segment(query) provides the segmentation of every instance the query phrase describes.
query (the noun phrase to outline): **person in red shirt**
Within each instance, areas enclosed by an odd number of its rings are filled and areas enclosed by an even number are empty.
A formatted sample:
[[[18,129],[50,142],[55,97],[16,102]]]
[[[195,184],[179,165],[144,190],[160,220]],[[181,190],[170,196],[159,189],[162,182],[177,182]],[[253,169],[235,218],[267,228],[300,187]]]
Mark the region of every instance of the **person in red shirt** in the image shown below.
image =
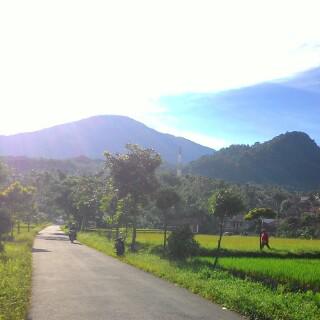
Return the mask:
[[[263,229],[260,234],[260,250],[261,250],[266,246],[269,248],[267,249],[271,249],[269,245],[269,236],[266,230],[264,229]]]

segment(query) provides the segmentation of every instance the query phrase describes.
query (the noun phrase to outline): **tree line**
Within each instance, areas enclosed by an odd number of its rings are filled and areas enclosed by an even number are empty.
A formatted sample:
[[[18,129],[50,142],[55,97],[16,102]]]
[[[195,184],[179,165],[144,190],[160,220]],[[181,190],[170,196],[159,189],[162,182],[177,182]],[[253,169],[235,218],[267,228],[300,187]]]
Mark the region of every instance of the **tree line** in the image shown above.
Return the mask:
[[[11,173],[10,168],[0,165],[0,193],[1,223],[2,234],[12,231],[15,224],[18,231],[20,222],[30,223],[42,219],[54,221],[62,217],[66,221],[74,221],[81,230],[91,227],[113,227],[118,234],[120,228],[132,229],[131,249],[135,249],[137,228],[160,228],[164,230],[164,248],[167,241],[166,233],[169,227],[183,222],[188,223],[195,221],[200,225],[200,232],[222,234],[226,220],[237,214],[242,215],[255,208],[268,208],[273,212],[277,222],[277,232],[281,235],[297,236],[300,234],[290,234],[292,223],[296,226],[295,230],[316,237],[319,223],[319,213],[308,213],[309,207],[316,207],[319,203],[319,195],[316,191],[305,194],[286,190],[276,186],[266,186],[251,184],[233,184],[217,179],[188,175],[178,177],[172,172],[159,171],[161,156],[153,150],[140,148],[136,145],[127,145],[127,152],[123,154],[113,154],[106,152],[104,168],[94,174],[78,175],[65,174],[59,170],[50,172],[33,170],[19,175]],[[301,195],[308,196],[308,203],[300,203]],[[252,232],[257,230],[258,223],[252,225]]]

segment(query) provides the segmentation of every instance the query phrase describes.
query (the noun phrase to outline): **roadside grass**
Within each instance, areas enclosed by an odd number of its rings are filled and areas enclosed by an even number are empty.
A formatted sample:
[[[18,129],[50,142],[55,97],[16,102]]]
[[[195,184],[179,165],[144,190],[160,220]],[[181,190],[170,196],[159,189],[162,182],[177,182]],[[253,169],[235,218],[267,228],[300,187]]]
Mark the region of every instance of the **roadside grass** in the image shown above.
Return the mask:
[[[251,319],[260,320],[320,320],[320,294],[311,291],[303,292],[288,292],[284,287],[280,285],[274,288],[269,287],[260,282],[252,281],[249,279],[242,279],[233,275],[226,271],[220,270],[214,271],[211,267],[211,260],[206,261],[203,257],[196,257],[183,262],[179,261],[171,261],[159,255],[153,253],[159,244],[157,235],[152,234],[152,239],[142,236],[139,232],[138,239],[142,248],[136,253],[128,253],[119,259],[123,261],[188,289],[210,300],[218,303],[225,307],[237,311]],[[79,241],[111,256],[115,256],[113,245],[106,237],[104,233],[100,232],[81,232],[79,235]],[[152,245],[145,245],[152,242]]]
[[[6,242],[4,248],[5,248],[4,252],[0,254],[0,320],[19,320],[25,319],[30,296],[31,286],[32,264],[32,256],[31,252],[33,241],[35,234],[43,228],[43,226],[33,226],[28,233],[26,227],[22,227],[20,234],[14,234],[14,241]]]

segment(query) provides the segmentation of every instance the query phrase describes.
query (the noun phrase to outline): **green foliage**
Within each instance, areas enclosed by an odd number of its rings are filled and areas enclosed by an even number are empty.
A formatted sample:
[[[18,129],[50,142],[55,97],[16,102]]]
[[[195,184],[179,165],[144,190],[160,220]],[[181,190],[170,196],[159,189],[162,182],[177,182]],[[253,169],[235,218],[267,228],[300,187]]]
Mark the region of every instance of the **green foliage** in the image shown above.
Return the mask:
[[[289,132],[264,143],[258,143],[251,146],[245,145],[233,145],[227,148],[222,149],[209,156],[205,156],[191,163],[186,169],[188,173],[200,175],[218,179],[222,179],[230,182],[243,183],[250,181],[255,183],[279,185],[292,188],[290,189],[308,190],[318,188],[320,179],[320,149],[317,145],[307,134],[300,132]]]
[[[31,250],[34,236],[44,226],[37,226],[32,228],[30,232],[24,231],[17,236],[15,241],[6,243],[4,253],[0,254],[0,319],[13,319],[26,319],[27,309],[29,303],[29,299],[31,288],[32,262]]]
[[[107,152],[105,153],[106,161],[106,166],[110,171],[110,176],[112,181],[112,185],[118,190],[118,197],[120,198],[131,197],[132,210],[129,211],[133,218],[132,220],[133,226],[131,249],[135,251],[136,226],[138,213],[137,206],[145,203],[148,197],[154,193],[158,187],[158,182],[156,178],[155,172],[161,163],[161,156],[153,150],[149,149],[143,149],[136,145],[128,144],[126,146],[128,153],[126,154],[119,154],[113,155]]]
[[[0,208],[0,243],[4,235],[10,231],[12,222],[11,221],[10,216],[7,210]],[[0,246],[0,250],[1,252],[1,248]]]
[[[214,192],[208,201],[208,209],[209,213],[216,216],[222,220],[227,217],[231,217],[239,213],[244,209],[244,205],[242,200],[239,195],[232,190],[228,189],[224,189]]]
[[[171,257],[180,259],[184,259],[190,256],[194,255],[198,252],[199,246],[195,239],[194,240],[194,235],[191,231],[189,226],[182,226],[173,231],[168,238],[168,252]]]
[[[10,216],[7,211],[1,208],[0,209],[0,253],[3,251],[4,247],[2,241],[3,239],[5,234],[6,234],[10,231],[12,223],[10,217]]]
[[[23,186],[19,181],[15,181],[4,190],[0,195],[0,202],[2,206],[7,209],[10,216],[11,221],[13,222],[17,219],[20,223],[20,220],[30,221],[29,217],[35,209],[34,196],[36,191],[33,187],[27,186]]]
[[[55,175],[57,173],[63,175],[92,175],[103,170],[103,160],[95,160],[88,158],[84,156],[80,156],[75,158],[67,159],[59,159],[37,158],[32,158],[21,156],[5,156],[0,158],[6,166],[10,168],[17,174],[24,176],[26,176],[35,172],[40,173],[46,173]]]
[[[160,210],[165,211],[177,204],[180,200],[180,198],[176,191],[172,188],[164,188],[159,191],[156,196],[156,205]]]
[[[120,198],[124,197],[130,194],[136,201],[141,201],[145,196],[155,191],[158,185],[155,175],[155,171],[161,163],[160,155],[151,149],[141,149],[138,145],[127,144],[126,147],[129,153],[125,154],[119,154],[113,155],[107,152],[105,153],[106,161],[106,165],[110,170],[110,174],[114,187],[118,189]]]
[[[1,161],[0,162],[0,186],[4,185],[5,184],[7,180],[9,175],[9,171],[6,165]]]
[[[264,219],[262,218],[268,219],[275,218],[276,216],[276,214],[272,209],[268,208],[255,208],[251,210],[245,215],[245,219],[247,220],[251,220]]]

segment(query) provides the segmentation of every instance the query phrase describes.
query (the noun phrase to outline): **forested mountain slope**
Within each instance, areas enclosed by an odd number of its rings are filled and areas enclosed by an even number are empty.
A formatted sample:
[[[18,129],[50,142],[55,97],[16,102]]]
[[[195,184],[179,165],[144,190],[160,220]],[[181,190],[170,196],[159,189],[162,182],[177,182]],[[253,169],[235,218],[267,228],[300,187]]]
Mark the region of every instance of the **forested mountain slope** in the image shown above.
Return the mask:
[[[298,189],[312,189],[320,187],[320,149],[316,143],[306,134],[302,132],[288,132],[278,136],[271,140],[263,143],[257,143],[251,146],[245,145],[233,145],[227,148],[222,149],[211,156],[205,156],[189,164],[186,168],[186,172],[240,183],[253,182],[263,184],[276,184]]]

